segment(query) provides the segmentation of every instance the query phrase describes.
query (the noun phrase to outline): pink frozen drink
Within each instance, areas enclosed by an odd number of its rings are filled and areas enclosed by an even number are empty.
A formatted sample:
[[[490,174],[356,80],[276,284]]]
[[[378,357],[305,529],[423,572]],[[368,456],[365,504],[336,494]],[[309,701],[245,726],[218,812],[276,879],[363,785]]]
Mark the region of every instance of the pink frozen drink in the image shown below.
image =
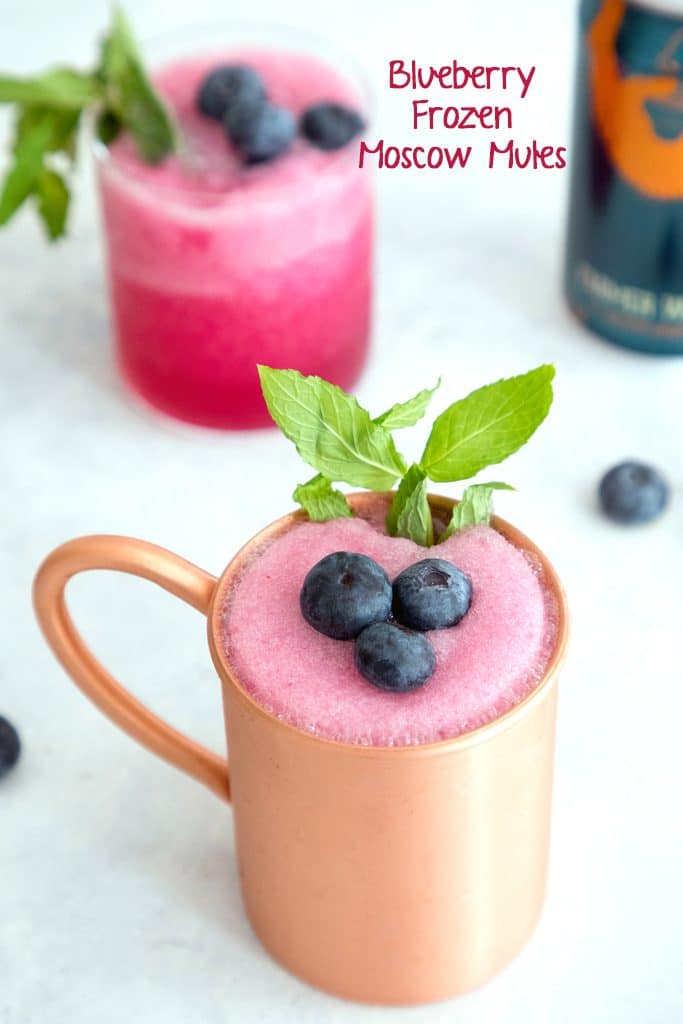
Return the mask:
[[[434,548],[426,549],[405,538],[387,536],[383,524],[389,502],[378,494],[372,515],[316,523],[301,521],[266,545],[243,570],[224,610],[224,645],[241,686],[267,711],[301,729],[332,740],[355,744],[389,746],[428,743],[454,737],[490,722],[519,703],[541,679],[557,640],[557,606],[551,590],[544,580],[540,566],[490,526],[480,525],[459,532]],[[470,610],[457,625],[427,633],[436,655],[436,669],[425,685],[411,693],[386,693],[371,686],[354,667],[354,643],[337,641],[316,631],[303,619],[298,598],[307,573],[324,556],[343,549],[373,558],[393,580],[403,569],[431,555],[447,560],[463,571],[471,582],[472,594]]]
[[[270,50],[245,50],[207,54],[166,64],[152,77],[182,130],[183,150],[154,166],[139,160],[132,139],[124,134],[102,153],[98,164],[119,367],[133,391],[159,410],[186,421],[218,428],[258,427],[270,424],[259,386],[256,365],[259,361],[323,376],[344,387],[354,384],[366,359],[369,332],[373,210],[371,179],[357,167],[356,148],[352,143],[334,149],[317,146],[299,131],[282,153],[267,161],[250,163],[226,135],[225,125],[199,110],[196,100],[203,81],[215,66],[245,66],[261,77],[269,103],[286,110],[296,124],[305,110],[324,101],[362,112],[363,101],[350,81],[313,56]]]

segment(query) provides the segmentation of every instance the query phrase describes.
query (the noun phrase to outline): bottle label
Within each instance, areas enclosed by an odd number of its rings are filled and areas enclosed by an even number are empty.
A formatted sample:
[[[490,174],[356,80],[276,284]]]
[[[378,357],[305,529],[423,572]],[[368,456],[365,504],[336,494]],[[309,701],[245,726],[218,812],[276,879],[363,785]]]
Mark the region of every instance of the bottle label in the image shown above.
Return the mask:
[[[574,293],[583,297],[585,302],[600,307],[603,316],[609,323],[634,332],[644,332],[662,339],[670,338],[677,339],[683,337],[683,294],[661,293],[624,284],[602,272],[586,261],[581,261],[574,268]]]
[[[571,307],[597,331],[622,344],[653,351],[683,352],[683,19],[622,0],[583,0],[580,10],[581,32],[571,173],[572,181],[565,285]]]
[[[646,196],[666,200],[683,199],[683,80],[681,76],[683,56],[683,21],[678,18],[627,4],[620,0],[605,0],[588,27],[587,40],[590,56],[590,83],[594,119],[609,157],[623,179]]]

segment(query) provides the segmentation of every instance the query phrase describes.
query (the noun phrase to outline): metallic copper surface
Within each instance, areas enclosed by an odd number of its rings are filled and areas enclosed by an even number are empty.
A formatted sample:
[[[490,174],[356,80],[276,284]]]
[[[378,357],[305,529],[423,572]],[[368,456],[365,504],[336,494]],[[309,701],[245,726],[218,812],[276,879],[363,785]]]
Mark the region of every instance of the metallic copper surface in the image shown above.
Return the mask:
[[[238,553],[219,580],[159,547],[126,538],[94,537],[68,542],[49,556],[36,577],[34,605],[45,636],[67,671],[93,702],[138,741],[228,800],[231,783],[240,880],[246,910],[257,935],[275,958],[295,974],[330,993],[365,1002],[400,1005],[443,999],[480,985],[506,965],[525,943],[541,912],[546,886],[553,772],[557,679],[567,640],[567,606],[556,574],[543,555],[525,536],[498,518],[492,524],[517,546],[535,554],[558,604],[558,639],[543,680],[521,704],[488,725],[456,739],[410,747],[366,747],[332,742],[297,729],[267,714],[240,686],[221,644],[221,612],[237,576],[256,548],[302,516],[295,512],[268,526]],[[230,784],[225,761],[173,730],[127,693],[91,655],[76,632],[64,605],[63,589],[70,576],[97,567],[143,575],[208,614],[209,647],[222,684],[230,763]],[[452,500],[433,497],[434,515],[447,520]],[[358,511],[375,497],[364,493],[350,497]]]

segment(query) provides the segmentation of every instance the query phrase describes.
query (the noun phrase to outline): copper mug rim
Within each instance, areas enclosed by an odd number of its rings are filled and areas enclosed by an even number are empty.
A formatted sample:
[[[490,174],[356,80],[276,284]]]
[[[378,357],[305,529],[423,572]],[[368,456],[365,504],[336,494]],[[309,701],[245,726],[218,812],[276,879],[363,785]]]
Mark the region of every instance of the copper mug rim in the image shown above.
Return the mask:
[[[331,739],[300,728],[269,712],[250,695],[237,678],[221,639],[221,616],[230,590],[245,563],[275,537],[287,531],[296,523],[308,519],[305,512],[299,510],[285,514],[254,535],[237,551],[217,580],[207,615],[208,641],[213,664],[223,684],[231,687],[235,696],[250,712],[285,733],[317,746],[340,750],[361,757],[416,757],[445,755],[483,743],[509,728],[536,705],[554,682],[565,659],[568,641],[569,623],[567,601],[557,573],[545,554],[521,531],[502,518],[494,515],[491,519],[491,526],[516,547],[533,555],[541,565],[543,577],[554,598],[557,610],[557,635],[554,649],[547,663],[543,676],[526,697],[502,714],[480,727],[446,739],[427,743],[395,745],[368,745]],[[432,511],[446,520],[458,499],[429,494],[429,501]],[[378,493],[363,491],[345,495],[354,511],[360,511],[377,501]],[[391,492],[382,495],[387,501]]]

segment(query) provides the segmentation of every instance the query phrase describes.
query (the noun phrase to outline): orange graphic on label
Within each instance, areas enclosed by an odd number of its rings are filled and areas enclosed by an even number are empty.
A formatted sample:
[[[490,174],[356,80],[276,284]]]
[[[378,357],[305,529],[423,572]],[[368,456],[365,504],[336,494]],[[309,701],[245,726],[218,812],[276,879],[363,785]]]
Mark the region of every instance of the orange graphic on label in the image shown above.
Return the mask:
[[[622,177],[632,186],[649,197],[666,200],[683,198],[683,87],[677,76],[680,66],[673,55],[683,42],[683,29],[675,30],[657,59],[657,68],[662,74],[622,74],[615,43],[627,8],[623,0],[606,0],[588,31],[588,43],[590,50],[590,73],[595,121],[607,153]]]

